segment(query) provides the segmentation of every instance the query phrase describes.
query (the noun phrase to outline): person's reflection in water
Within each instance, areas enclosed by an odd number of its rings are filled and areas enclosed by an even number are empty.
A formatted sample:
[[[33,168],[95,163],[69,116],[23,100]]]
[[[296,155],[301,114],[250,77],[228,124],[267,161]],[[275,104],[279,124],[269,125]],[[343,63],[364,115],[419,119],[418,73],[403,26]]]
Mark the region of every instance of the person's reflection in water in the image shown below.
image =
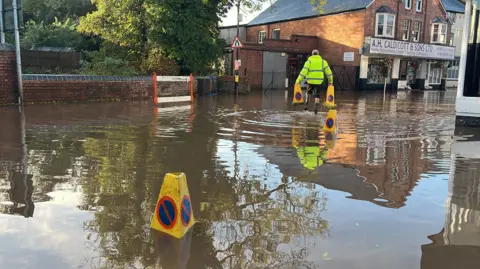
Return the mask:
[[[294,126],[292,130],[292,145],[297,151],[297,155],[300,161],[305,168],[311,171],[315,171],[317,167],[323,165],[327,159],[328,149],[327,147],[322,148],[320,144],[320,133],[319,126],[315,126],[309,127],[308,123],[303,127],[298,126],[297,122],[294,122]]]
[[[182,239],[177,239],[164,233],[152,229],[152,237],[155,241],[155,247],[156,251],[159,256],[159,262],[162,269],[187,269],[187,265],[190,258],[190,250],[192,238],[192,234],[194,229],[190,229],[185,235]]]
[[[32,175],[25,175],[19,172],[14,171],[11,172],[10,181],[11,187],[9,191],[10,200],[13,202],[13,206],[10,209],[10,214],[15,214],[22,215],[26,218],[33,217],[34,209],[35,207],[33,201],[32,202],[33,187]],[[23,204],[24,206],[19,207],[19,204]]]

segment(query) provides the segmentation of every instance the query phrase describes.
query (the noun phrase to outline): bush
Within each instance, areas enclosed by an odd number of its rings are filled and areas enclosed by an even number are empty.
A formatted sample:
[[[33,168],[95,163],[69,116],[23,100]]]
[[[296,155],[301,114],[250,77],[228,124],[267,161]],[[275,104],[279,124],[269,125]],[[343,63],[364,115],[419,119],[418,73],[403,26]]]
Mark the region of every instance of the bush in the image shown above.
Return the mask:
[[[106,55],[102,49],[101,51],[91,52],[86,53],[86,60],[82,60],[81,63],[82,67],[80,71],[82,74],[95,75],[102,75],[106,76],[110,75],[127,76],[132,76],[139,75],[138,71],[135,67],[131,66],[129,62],[121,58],[111,55]]]
[[[142,65],[142,69],[145,73],[150,74],[154,73],[154,72],[158,75],[170,76],[174,76],[179,75],[180,71],[179,66],[176,61],[170,59],[163,55],[161,49],[156,48],[150,50],[147,58]]]

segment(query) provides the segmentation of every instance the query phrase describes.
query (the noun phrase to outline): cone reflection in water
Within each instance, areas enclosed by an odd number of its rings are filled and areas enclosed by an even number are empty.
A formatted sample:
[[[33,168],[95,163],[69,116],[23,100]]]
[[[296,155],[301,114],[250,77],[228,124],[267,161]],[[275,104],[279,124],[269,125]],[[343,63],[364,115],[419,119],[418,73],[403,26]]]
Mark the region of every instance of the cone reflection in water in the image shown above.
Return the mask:
[[[190,197],[185,174],[183,173],[170,173],[165,176],[160,192],[151,225],[151,228],[167,234],[176,238],[182,238],[195,223]]]
[[[160,265],[162,269],[186,269],[190,256],[191,243],[192,239],[193,229],[190,229],[183,238],[179,239],[175,238],[164,233],[152,230],[152,236],[154,240],[155,244],[155,248],[160,260]]]
[[[329,110],[323,129],[325,137],[325,142],[327,150],[328,149],[333,149],[335,146],[336,141],[337,137],[337,127],[338,123],[337,118],[337,111],[335,110]]]
[[[324,104],[325,107],[329,109],[332,109],[336,108],[335,100],[334,87],[333,85],[329,85],[327,91],[326,100]]]
[[[295,105],[299,104],[303,104],[304,103],[304,99],[300,84],[295,84],[294,89],[293,104]]]
[[[324,124],[323,130],[326,132],[330,132],[334,133],[336,132],[337,120],[337,111],[335,110],[329,110],[327,117]]]

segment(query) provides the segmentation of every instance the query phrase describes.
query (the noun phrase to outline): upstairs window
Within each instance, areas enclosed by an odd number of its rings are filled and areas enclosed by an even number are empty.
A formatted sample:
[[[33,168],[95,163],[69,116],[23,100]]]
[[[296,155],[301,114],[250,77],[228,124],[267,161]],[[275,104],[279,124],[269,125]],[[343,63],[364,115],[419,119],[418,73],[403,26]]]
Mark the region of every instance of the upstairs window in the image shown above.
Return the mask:
[[[272,31],[272,39],[280,39],[280,29],[275,29],[273,30]]]
[[[410,37],[410,35],[411,21],[409,20],[405,20],[404,23],[402,39],[405,41],[409,41]]]
[[[265,38],[266,38],[266,31],[259,31],[258,34],[258,43],[261,44],[263,43]]]
[[[420,22],[414,22],[413,33],[413,40],[414,42],[418,42],[420,41],[421,27],[422,23]]]
[[[413,0],[405,0],[405,8],[407,9],[411,9],[412,3]]]
[[[376,28],[375,35],[378,37],[387,37],[392,38],[394,37],[395,25],[395,17],[397,17],[393,14],[383,13],[377,13],[376,18],[376,25],[375,30]]]
[[[431,43],[444,44],[446,44],[447,38],[447,24],[441,23],[435,23],[433,24],[432,25],[432,30]]]
[[[423,2],[423,0],[416,0],[416,11],[418,12],[422,12]]]

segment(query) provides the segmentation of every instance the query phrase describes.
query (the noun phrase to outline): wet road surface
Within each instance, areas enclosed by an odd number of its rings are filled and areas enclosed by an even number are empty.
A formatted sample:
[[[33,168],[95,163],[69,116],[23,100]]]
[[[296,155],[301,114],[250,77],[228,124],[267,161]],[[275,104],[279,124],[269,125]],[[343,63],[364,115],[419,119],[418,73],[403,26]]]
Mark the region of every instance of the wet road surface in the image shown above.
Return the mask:
[[[471,137],[455,135],[454,92],[402,92],[392,95],[369,93],[337,93],[339,134],[327,140],[322,129],[327,114],[324,110],[317,116],[306,114],[290,106],[282,92],[241,96],[236,107],[234,97],[222,96],[199,99],[193,109],[171,109],[156,111],[149,102],[66,105],[34,105],[26,107],[24,115],[13,108],[0,108],[0,268],[179,268],[368,268],[411,269],[478,268],[480,261],[480,149],[471,151],[478,145]],[[182,241],[176,241],[150,230],[150,223],[165,172],[186,172],[195,216],[198,222]]]

